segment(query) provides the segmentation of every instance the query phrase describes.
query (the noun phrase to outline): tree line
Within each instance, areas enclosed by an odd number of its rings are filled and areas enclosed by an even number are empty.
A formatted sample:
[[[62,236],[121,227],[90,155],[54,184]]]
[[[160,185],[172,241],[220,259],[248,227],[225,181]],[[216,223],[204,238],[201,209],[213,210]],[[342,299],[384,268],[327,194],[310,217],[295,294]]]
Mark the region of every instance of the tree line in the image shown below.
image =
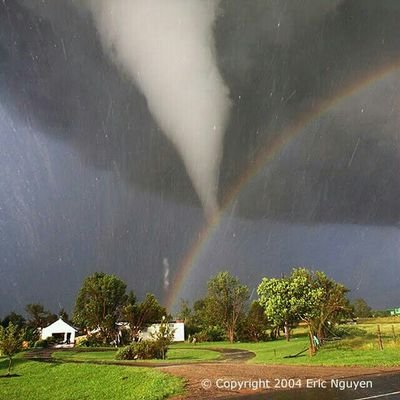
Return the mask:
[[[290,332],[297,324],[302,323],[306,325],[309,332],[311,348],[315,350],[315,344],[316,340],[320,342],[333,331],[334,326],[342,319],[352,315],[352,308],[347,296],[349,290],[342,285],[329,278],[322,272],[318,271],[314,272],[304,268],[294,268],[289,276],[278,278],[263,278],[257,289],[258,299],[249,304],[249,288],[227,272],[220,272],[208,282],[206,295],[203,299],[197,300],[191,308],[186,301],[182,301],[179,316],[185,320],[187,328],[191,335],[202,340],[220,340],[225,338],[231,342],[235,340],[249,340],[256,341],[269,339],[276,339],[282,331],[286,339],[290,341]]]
[[[226,272],[221,272],[210,278],[207,284],[205,296],[191,304],[187,301],[181,299],[181,305],[176,317],[184,321],[186,334],[189,338],[198,341],[238,340],[249,341],[273,340],[282,335],[290,341],[290,332],[297,324],[302,323],[307,327],[310,338],[310,348],[314,350],[316,341],[321,342],[334,331],[335,326],[340,320],[351,317],[367,317],[374,314],[364,299],[357,299],[351,304],[347,296],[349,291],[345,286],[328,277],[325,273],[304,268],[294,268],[289,275],[278,278],[263,278],[257,288],[258,299],[250,302],[250,289],[237,278]],[[28,304],[25,309],[27,317],[12,312],[1,321],[0,343],[7,333],[8,327],[17,336],[31,346],[40,339],[40,329],[49,325],[59,317],[79,328],[83,333],[96,332],[88,337],[88,345],[109,343],[122,333],[121,344],[129,343],[136,340],[142,331],[150,324],[161,321],[163,317],[167,320],[173,319],[153,294],[149,293],[139,302],[133,291],[127,291],[127,284],[116,276],[97,271],[85,279],[77,295],[71,319],[63,308],[56,314],[47,310],[40,304]],[[129,328],[121,330],[121,324]]]

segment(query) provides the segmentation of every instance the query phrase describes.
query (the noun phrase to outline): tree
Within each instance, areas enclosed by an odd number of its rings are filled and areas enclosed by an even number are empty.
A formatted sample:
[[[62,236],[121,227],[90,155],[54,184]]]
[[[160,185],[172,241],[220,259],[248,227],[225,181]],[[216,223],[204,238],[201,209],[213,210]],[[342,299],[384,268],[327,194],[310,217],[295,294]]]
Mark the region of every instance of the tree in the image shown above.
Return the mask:
[[[355,317],[366,318],[367,318],[372,316],[372,309],[363,298],[356,298],[352,303],[353,312]]]
[[[314,286],[322,289],[322,294],[318,308],[319,311],[313,321],[315,331],[318,339],[321,343],[329,334],[330,327],[339,322],[339,319],[350,314],[351,310],[350,303],[346,296],[349,291],[345,286],[329,278],[322,272],[317,271],[309,278],[314,280],[313,283]]]
[[[63,308],[61,308],[58,313],[59,319],[60,317],[63,321],[68,322],[69,322],[69,316],[65,309]]]
[[[167,315],[166,309],[160,305],[158,301],[153,294],[147,293],[145,297],[141,303],[137,303],[134,293],[132,291],[127,295],[127,300],[122,309],[122,318],[124,322],[128,322],[130,327],[132,339],[136,338],[141,330],[147,325],[160,320]]]
[[[252,341],[257,342],[266,338],[266,332],[269,327],[268,320],[263,308],[258,301],[253,301],[251,305],[248,313],[244,322],[243,330],[246,339]]]
[[[309,330],[310,348],[311,353],[315,352],[314,336],[318,335],[320,339],[324,336],[327,322],[333,322],[337,316],[348,307],[348,302],[346,298],[347,289],[342,285],[330,279],[322,272],[313,272],[304,268],[295,268],[289,277],[284,277],[280,279],[274,278],[264,278],[259,286],[257,291],[260,298],[260,304],[264,307],[267,317],[276,323],[284,323],[286,334],[289,322],[298,320],[306,322]]]
[[[3,326],[0,326],[0,348],[1,354],[7,356],[9,362],[8,367],[8,371],[7,375],[10,375],[11,371],[12,363],[13,356],[20,351],[21,351],[23,338],[23,331],[18,331],[17,327],[10,321],[8,325],[5,329]]]
[[[99,329],[99,334],[104,342],[111,340],[116,332],[116,324],[120,317],[123,305],[125,304],[127,298],[126,293],[126,285],[122,280],[115,276],[100,272],[96,272],[86,278],[78,294],[75,305],[73,315],[73,322],[79,326],[85,327],[90,330]]]
[[[189,304],[188,300],[181,299],[180,304],[180,309],[177,315],[177,319],[182,320],[185,325],[185,338],[188,338],[199,332],[201,329],[200,325],[197,323],[196,318],[195,312]]]
[[[233,344],[239,321],[244,317],[244,309],[249,298],[249,291],[247,286],[241,284],[239,280],[231,275],[227,272],[221,272],[208,281],[208,287],[207,296],[205,300],[208,317],[221,324],[225,330],[228,340]]]
[[[296,316],[291,303],[291,290],[289,278],[283,278],[279,279],[275,278],[264,278],[258,288],[257,292],[260,298],[259,303],[264,309],[266,316],[276,327],[283,326],[285,327],[285,334],[286,340],[289,340],[289,325],[291,321],[295,320]]]
[[[28,304],[25,308],[28,315],[28,319],[27,324],[28,330],[31,332],[29,336],[32,336],[32,340],[36,339],[37,340],[39,336],[40,329],[44,328],[52,323],[57,320],[57,315],[53,314],[49,311],[44,309],[43,305],[36,303]]]
[[[175,329],[171,328],[171,327],[167,320],[165,316],[163,316],[160,324],[158,330],[151,334],[153,340],[156,342],[159,353],[159,359],[166,359],[167,352],[169,347],[172,342],[174,337]]]
[[[1,323],[1,325],[5,328],[9,325],[10,321],[17,329],[22,329],[25,325],[26,321],[24,317],[21,315],[14,312],[12,312],[6,316]]]
[[[193,318],[193,311],[189,304],[190,303],[186,300],[182,299],[180,301],[180,309],[177,315],[177,318],[181,320],[186,324]]]

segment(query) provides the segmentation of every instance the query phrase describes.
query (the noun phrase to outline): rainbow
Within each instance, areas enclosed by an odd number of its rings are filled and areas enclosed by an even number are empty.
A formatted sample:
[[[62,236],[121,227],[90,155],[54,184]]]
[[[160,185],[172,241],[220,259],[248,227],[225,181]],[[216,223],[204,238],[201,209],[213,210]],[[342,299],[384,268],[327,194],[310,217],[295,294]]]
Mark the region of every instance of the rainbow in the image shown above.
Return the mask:
[[[196,239],[181,261],[170,290],[167,294],[164,303],[169,311],[176,304],[180,292],[195,262],[201,253],[201,251],[217,229],[224,213],[240,193],[267,163],[271,162],[280,151],[311,123],[325,115],[330,110],[349,97],[392,74],[400,69],[400,59],[390,65],[386,65],[371,73],[364,75],[353,84],[340,91],[330,98],[324,100],[311,108],[308,112],[297,119],[277,135],[275,141],[264,146],[257,155],[253,163],[238,179],[226,196],[222,200],[220,209],[199,232]]]

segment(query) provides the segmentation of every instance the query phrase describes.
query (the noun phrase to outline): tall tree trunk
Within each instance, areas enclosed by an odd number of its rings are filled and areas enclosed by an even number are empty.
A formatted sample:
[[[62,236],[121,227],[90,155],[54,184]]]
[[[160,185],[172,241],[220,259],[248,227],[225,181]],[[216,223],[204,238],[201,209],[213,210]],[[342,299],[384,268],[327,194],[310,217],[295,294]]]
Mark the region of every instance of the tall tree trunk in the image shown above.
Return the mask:
[[[326,334],[326,330],[324,325],[320,325],[318,329],[317,336],[321,344],[323,342],[327,335]]]
[[[314,342],[313,333],[311,329],[311,325],[308,325],[309,329],[309,333],[310,349],[310,356],[313,356],[316,352],[316,350]]]
[[[234,332],[233,328],[229,328],[228,331],[228,338],[231,344],[232,343],[234,342]]]
[[[287,321],[285,321],[284,326],[284,333],[286,340],[286,341],[290,341],[290,335],[289,326]]]
[[[8,375],[12,374],[11,373],[12,359],[11,355],[9,358],[8,371]]]

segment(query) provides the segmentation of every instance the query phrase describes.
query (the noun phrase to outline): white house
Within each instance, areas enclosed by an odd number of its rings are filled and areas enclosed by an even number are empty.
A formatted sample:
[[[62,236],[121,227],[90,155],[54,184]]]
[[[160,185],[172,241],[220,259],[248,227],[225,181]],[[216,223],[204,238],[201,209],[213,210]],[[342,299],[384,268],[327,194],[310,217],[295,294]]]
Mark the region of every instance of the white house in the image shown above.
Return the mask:
[[[185,339],[184,323],[182,322],[170,322],[169,325],[170,329],[174,331],[174,335],[173,340],[175,342],[183,342]],[[159,330],[160,324],[153,324],[150,326],[144,331],[141,334],[142,339],[151,339],[153,334],[155,333]]]
[[[75,328],[68,324],[60,318],[50,325],[42,329],[41,336],[43,340],[49,337],[53,337],[60,343],[69,344],[73,344],[75,339],[75,335],[77,331]]]

